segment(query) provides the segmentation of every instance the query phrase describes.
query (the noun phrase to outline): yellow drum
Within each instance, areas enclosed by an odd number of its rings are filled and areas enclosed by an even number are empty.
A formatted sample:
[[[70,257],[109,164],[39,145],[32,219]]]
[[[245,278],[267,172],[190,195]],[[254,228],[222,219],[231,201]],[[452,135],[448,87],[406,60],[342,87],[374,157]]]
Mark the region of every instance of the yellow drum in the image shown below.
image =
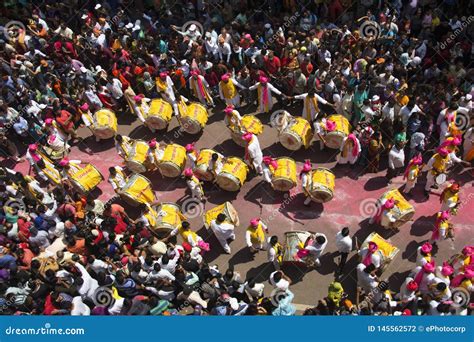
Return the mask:
[[[253,115],[247,114],[242,117],[241,122],[241,130],[237,127],[229,127],[231,130],[231,136],[233,141],[237,144],[242,147],[246,147],[247,145],[246,141],[243,140],[242,137],[243,132],[249,132],[259,136],[263,131],[263,125],[257,117]]]
[[[117,120],[116,116],[114,112],[108,109],[102,109],[95,112],[94,117],[95,118],[92,130],[94,135],[100,139],[109,139],[115,136],[117,132]]]
[[[349,135],[351,127],[348,120],[344,116],[340,115],[330,115],[327,119],[336,123],[336,128],[334,131],[326,133],[325,142],[326,140],[326,146],[333,149],[339,149],[342,145],[344,139]]]
[[[70,181],[76,190],[82,194],[86,194],[96,188],[99,183],[103,180],[103,177],[96,167],[91,164],[87,164],[80,168],[70,168],[68,171],[68,176]]]
[[[302,231],[291,231],[284,234],[285,238],[284,249],[282,261],[284,262],[299,263],[304,263],[305,261],[297,256],[298,251],[304,248],[304,245],[308,239],[312,236],[312,232]]]
[[[389,225],[391,226],[385,228],[395,228],[399,227],[410,220],[411,220],[414,215],[415,211],[413,206],[409,203],[397,189],[393,189],[384,193],[379,200],[379,204],[384,200],[392,198],[395,200],[395,206],[391,209],[392,213],[397,220]]]
[[[373,242],[377,244],[378,248],[375,253],[379,255],[381,262],[381,269],[384,270],[388,265],[395,257],[399,253],[399,249],[393,245],[387,240],[383,238],[377,233],[373,232],[366,239],[361,246],[361,249],[367,248],[369,243],[369,242]]]
[[[148,127],[154,130],[162,130],[168,127],[169,123],[171,120],[173,111],[172,107],[169,103],[162,99],[157,98],[152,100],[151,102],[149,111],[145,119],[145,122]]]
[[[158,215],[156,222],[155,227],[152,228],[152,232],[158,237],[161,238],[166,236],[173,230],[180,227],[182,222],[187,219],[182,213],[180,208],[177,204],[169,202],[164,202],[153,208]]]
[[[187,108],[186,113],[181,113],[180,122],[181,128],[186,132],[190,134],[197,134],[203,129],[206,124],[208,120],[208,113],[205,107],[198,103],[191,103]]]
[[[229,157],[224,164],[222,170],[216,178],[216,181],[220,188],[227,191],[238,191],[245,181],[247,177],[248,170],[248,166],[240,158],[234,157]]]
[[[329,201],[333,198],[334,194],[335,186],[335,175],[328,169],[321,167],[312,171],[311,179],[311,183],[309,191],[309,194],[312,200],[318,203],[325,203]]]
[[[186,151],[184,147],[180,145],[176,144],[171,144],[166,146],[163,157],[158,166],[162,175],[165,177],[177,177],[181,174],[184,169],[186,161]]]
[[[295,160],[286,157],[282,157],[277,159],[278,168],[274,171],[272,177],[272,184],[274,189],[280,191],[288,191],[297,185],[297,177],[296,172],[297,172]]]
[[[142,175],[138,174],[134,174],[129,178],[127,184],[120,190],[119,194],[126,202],[133,206],[136,206],[143,203],[151,203],[155,200],[155,196],[152,188],[151,183],[147,178]]]
[[[214,177],[213,173],[208,170],[209,162],[211,161],[212,155],[212,154],[217,153],[217,152],[211,149],[203,149],[199,152],[199,156],[196,162],[196,165],[193,171],[199,179],[206,181],[211,181],[215,178]]]
[[[289,150],[295,151],[300,149],[302,147],[309,148],[310,144],[313,137],[313,132],[309,122],[305,119],[301,117],[295,117],[289,125],[281,132],[279,136],[279,140],[282,145]]]
[[[230,202],[226,202],[222,204],[207,211],[204,215],[204,225],[209,230],[211,221],[217,218],[218,215],[222,213],[226,216],[226,222],[233,224],[235,226],[239,226],[240,222],[239,220],[238,213]]]
[[[135,173],[141,173],[147,171],[147,166],[146,164],[148,155],[149,147],[146,141],[139,140],[134,140],[125,162],[126,167],[131,171]]]
[[[60,173],[56,168],[50,159],[45,155],[39,151],[35,152],[41,156],[43,161],[44,161],[45,166],[42,170],[43,172],[51,182],[57,185],[61,184],[62,177]]]

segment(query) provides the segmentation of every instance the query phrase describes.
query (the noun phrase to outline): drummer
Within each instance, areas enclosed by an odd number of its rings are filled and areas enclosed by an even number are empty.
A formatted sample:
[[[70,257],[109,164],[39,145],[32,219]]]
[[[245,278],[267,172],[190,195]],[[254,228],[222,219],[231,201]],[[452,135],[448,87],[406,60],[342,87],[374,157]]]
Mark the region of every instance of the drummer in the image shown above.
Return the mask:
[[[316,94],[314,89],[310,89],[308,92],[303,94],[292,97],[297,100],[303,100],[304,102],[303,111],[301,116],[310,122],[314,122],[319,114],[320,112],[319,103],[331,106],[333,108],[337,107],[335,105],[330,103],[323,98]]]
[[[116,193],[122,190],[126,185],[128,181],[128,177],[125,175],[124,170],[122,167],[119,166],[109,167],[109,174],[108,181],[111,185],[113,189]]]
[[[189,161],[191,165],[191,169],[194,169],[196,165],[199,155],[196,149],[195,148],[195,143],[191,143],[193,144],[187,144],[185,147],[187,160]]]
[[[447,211],[441,211],[437,213],[434,227],[430,241],[432,244],[436,244],[437,241],[441,239],[445,239],[448,237],[448,233],[450,228],[450,224],[449,219],[450,219],[450,215],[449,211],[445,210]]]
[[[442,192],[440,196],[441,207],[440,211],[450,211],[451,214],[456,215],[458,207],[460,203],[459,195],[460,187],[459,183],[454,182],[454,183],[448,185]]]
[[[306,206],[310,206],[311,201],[311,197],[309,194],[310,189],[309,188],[311,184],[311,176],[312,166],[310,161],[306,160],[300,173],[300,177],[302,186],[302,190],[306,198],[304,202],[305,207]]]
[[[200,202],[204,201],[204,192],[202,187],[202,183],[200,181],[194,174],[191,168],[189,168],[184,171],[184,174],[186,181],[187,186],[191,193],[192,198],[197,198]]]
[[[373,264],[377,269],[380,268],[381,264],[381,260],[380,256],[376,253],[378,249],[378,245],[374,242],[370,241],[367,246],[367,247],[362,248],[359,252],[359,256],[360,255],[362,259],[362,263],[366,266]]]
[[[243,90],[247,89],[239,83],[227,73],[222,76],[218,86],[219,88],[219,93],[221,100],[225,102],[228,106],[232,106],[236,108],[240,107],[241,103],[240,102],[240,96],[236,88],[237,87]]]
[[[59,162],[59,166],[63,168],[60,172],[63,178],[63,181],[68,179],[68,171],[71,169],[81,169],[80,163],[81,164],[82,164],[82,160],[70,160],[66,157]]]
[[[226,222],[226,215],[222,213],[219,213],[216,219],[215,219],[210,222],[210,227],[220,244],[224,250],[227,254],[231,254],[231,249],[228,243],[228,240],[235,240],[235,235],[234,231],[235,227],[232,223]]]
[[[266,183],[271,184],[272,184],[272,178],[273,174],[278,167],[278,164],[276,160],[270,156],[264,156],[263,159],[263,177]]]
[[[263,171],[262,169],[263,155],[257,136],[249,132],[242,135],[243,140],[247,142],[245,158],[248,162],[252,164],[256,172],[261,176]]]
[[[384,227],[390,227],[393,223],[397,221],[397,219],[393,213],[392,210],[398,202],[392,198],[389,198],[381,200],[380,207],[375,216],[372,217],[369,221],[370,224],[376,223],[380,224]]]
[[[205,79],[199,72],[198,70],[192,70],[190,73],[191,77],[189,79],[189,86],[192,93],[204,106],[216,107],[213,100],[208,82]]]
[[[225,116],[224,120],[227,126],[233,130],[236,131],[242,132],[242,128],[241,123],[242,118],[240,114],[237,110],[234,109],[234,106],[230,105],[226,105],[228,106],[224,109]]]
[[[433,248],[431,244],[432,243],[426,242],[425,243],[417,248],[417,257],[416,262],[417,266],[422,266],[427,263],[431,262],[433,259],[431,253]]]
[[[179,117],[179,112],[176,99],[175,92],[174,93],[175,88],[173,82],[166,71],[164,71],[159,73],[159,77],[155,78],[156,87],[157,91],[163,99],[167,102],[172,105],[174,112],[175,116]]]
[[[39,166],[38,167],[38,162],[44,158],[41,155],[37,153],[39,147],[38,144],[30,144],[28,147],[25,157],[26,159],[34,169],[37,176],[41,178],[42,180],[47,181],[48,181],[48,177],[47,177]]]
[[[180,226],[172,230],[170,234],[166,240],[173,236],[179,234],[184,242],[186,242],[194,248],[195,247],[199,248],[203,251],[209,251],[209,244],[205,242],[198,234],[191,230],[190,225],[188,221],[183,221]]]
[[[286,96],[283,93],[268,82],[268,78],[264,76],[260,76],[259,82],[249,88],[249,90],[257,90],[259,109],[258,108],[259,113],[267,113],[272,110],[274,104],[273,101],[272,94],[274,93],[280,96]]]
[[[225,157],[221,154],[216,152],[211,155],[211,158],[209,162],[208,169],[213,175],[215,180],[220,173],[221,173],[225,159]]]
[[[345,164],[349,163],[350,165],[354,165],[359,157],[361,152],[361,147],[360,143],[358,139],[355,135],[351,133],[344,139],[340,149],[340,152],[337,157],[337,164]]]
[[[321,120],[314,122],[314,130],[315,134],[314,136],[316,141],[319,141],[321,151],[323,149],[326,143],[325,138],[326,134],[335,130],[336,128],[336,124],[334,121],[326,119],[327,118],[322,118]]]
[[[153,166],[158,167],[159,162],[162,160],[164,153],[163,148],[162,150],[154,137],[153,139],[148,142],[149,149],[148,150],[148,155],[147,157],[150,163],[150,165],[155,165]]]
[[[282,262],[284,251],[284,250],[283,246],[279,243],[278,239],[279,238],[275,235],[268,238],[267,243],[267,252],[268,262],[271,262],[276,270],[280,270],[280,266]]]
[[[142,123],[146,126],[153,132],[157,131],[156,130],[148,126],[147,126],[146,119],[150,110],[150,107],[148,103],[151,101],[148,97],[147,99],[143,94],[138,94],[133,97],[135,103],[134,104],[133,108],[135,112],[136,115]]]
[[[141,203],[138,208],[141,214],[139,218],[133,222],[135,223],[142,222],[145,228],[151,229],[155,227],[158,219],[159,219],[159,213],[158,213],[147,203]]]
[[[133,140],[129,137],[118,134],[115,137],[115,145],[117,152],[119,156],[125,159],[126,159],[132,147]]]
[[[248,248],[250,249],[251,253],[256,253],[260,250],[265,250],[266,238],[265,234],[268,233],[268,227],[262,222],[260,218],[254,218],[250,220],[250,225],[247,227],[245,237],[246,243]]]
[[[308,241],[310,242],[305,246],[306,251],[307,249],[311,255],[314,259],[314,263],[317,268],[321,265],[319,258],[323,253],[326,247],[328,242],[327,238],[324,234],[320,233],[316,233],[313,239]]]
[[[415,186],[418,178],[420,174],[420,170],[422,167],[423,162],[421,153],[418,154],[418,155],[411,159],[404,173],[404,177],[402,178],[406,179],[406,183],[403,191],[407,196],[411,196],[411,192]]]

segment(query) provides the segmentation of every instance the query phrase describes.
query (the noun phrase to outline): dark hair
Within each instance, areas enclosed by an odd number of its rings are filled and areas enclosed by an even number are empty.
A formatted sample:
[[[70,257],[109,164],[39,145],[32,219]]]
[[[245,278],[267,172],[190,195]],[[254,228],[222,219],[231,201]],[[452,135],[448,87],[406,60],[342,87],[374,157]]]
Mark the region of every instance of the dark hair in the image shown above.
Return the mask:
[[[373,272],[376,268],[374,264],[369,264],[364,270],[364,272],[368,274],[369,273]]]
[[[349,235],[349,229],[348,227],[344,227],[341,231],[341,235],[344,236],[344,237]]]
[[[282,272],[280,271],[278,271],[274,274],[273,279],[275,283],[278,283],[282,278]]]
[[[447,287],[446,283],[442,282],[440,282],[436,284],[436,289],[440,291],[444,291]]]
[[[216,219],[217,222],[221,222],[225,221],[227,217],[226,216],[225,214],[221,213],[219,214],[218,215]]]
[[[320,235],[318,236],[317,236],[315,240],[316,240],[317,243],[322,245],[323,244],[326,242],[326,238],[324,236]]]
[[[270,239],[270,245],[275,246],[278,242],[278,238],[275,234],[274,236],[271,236]]]
[[[184,221],[181,223],[182,227],[186,229],[190,227],[190,225],[188,221]]]

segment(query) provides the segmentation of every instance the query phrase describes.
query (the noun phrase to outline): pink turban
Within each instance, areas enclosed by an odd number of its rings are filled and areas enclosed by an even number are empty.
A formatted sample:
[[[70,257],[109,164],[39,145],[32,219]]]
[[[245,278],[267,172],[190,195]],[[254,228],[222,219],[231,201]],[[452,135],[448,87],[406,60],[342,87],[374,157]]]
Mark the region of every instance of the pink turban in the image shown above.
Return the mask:
[[[449,219],[450,215],[449,216],[449,212],[447,209],[446,211],[442,211],[440,216],[440,220],[445,220]]]
[[[407,283],[406,288],[410,291],[416,291],[418,289],[418,285],[415,281],[411,281]]]
[[[227,74],[223,74],[221,77],[221,80],[225,82],[227,82],[230,78],[229,74],[225,73]]]
[[[193,176],[193,172],[192,169],[188,168],[186,170],[185,168],[184,175],[187,177],[191,177]]]
[[[200,74],[198,70],[193,70],[190,72],[191,76],[198,76]]]
[[[63,158],[59,163],[59,165],[63,167],[68,165],[69,163],[69,159],[65,158]]]
[[[466,256],[470,256],[474,255],[474,246],[465,246],[462,251],[462,254]]]
[[[32,151],[36,151],[38,149],[38,145],[36,144],[30,144],[28,147],[29,150]]]
[[[426,254],[431,253],[432,249],[432,245],[428,242],[424,243],[421,247],[421,251]]]
[[[161,78],[166,78],[168,74],[167,72],[160,72],[159,75]]]
[[[185,147],[186,152],[190,152],[194,151],[194,144],[187,144]]]
[[[85,103],[81,105],[80,108],[82,111],[88,111],[89,107],[88,103]]]
[[[278,167],[278,164],[276,160],[270,156],[265,156],[263,157],[263,161],[267,166],[271,166],[275,169],[279,168]]]
[[[386,201],[385,200],[384,206],[383,204],[384,209],[391,209],[393,208],[395,204],[395,200],[392,198],[391,198]]]
[[[304,165],[303,166],[303,172],[307,172],[311,171],[312,167],[312,166],[310,161],[305,161]]]
[[[156,139],[153,139],[149,141],[148,144],[150,148],[152,148],[156,147],[157,144]]]
[[[444,157],[448,156],[449,152],[445,147],[440,147],[440,149],[439,147],[437,151],[438,153],[438,154]]]
[[[336,128],[336,123],[334,121],[328,120],[326,122],[326,130],[330,132],[334,131]]]
[[[370,241],[368,245],[368,250],[373,253],[373,252],[377,251],[378,247],[379,246],[375,243],[376,242]]]
[[[49,126],[52,125],[53,121],[53,120],[52,118],[49,118],[45,119],[45,124]]]
[[[250,34],[245,34],[244,37],[244,39],[249,40],[253,39],[252,38]]]
[[[144,98],[142,94],[141,96],[140,94],[133,97],[134,101],[138,102],[142,100]]]
[[[431,262],[424,264],[423,267],[422,266],[424,272],[429,273],[433,273],[435,270],[435,266],[434,262]]]
[[[257,227],[259,223],[260,219],[258,218],[254,218],[250,220],[250,225],[254,227]]]
[[[453,268],[449,263],[445,261],[444,263],[443,261],[443,265],[441,269],[441,273],[442,275],[447,277],[453,274],[454,273],[454,269]]]
[[[251,142],[253,135],[252,133],[248,132],[247,132],[242,136],[243,140],[244,140],[248,142]]]
[[[225,113],[228,114],[232,113],[234,109],[234,107],[230,105],[231,106],[227,106],[224,110]]]
[[[259,81],[261,83],[266,84],[268,82],[268,78],[264,76],[260,76]]]

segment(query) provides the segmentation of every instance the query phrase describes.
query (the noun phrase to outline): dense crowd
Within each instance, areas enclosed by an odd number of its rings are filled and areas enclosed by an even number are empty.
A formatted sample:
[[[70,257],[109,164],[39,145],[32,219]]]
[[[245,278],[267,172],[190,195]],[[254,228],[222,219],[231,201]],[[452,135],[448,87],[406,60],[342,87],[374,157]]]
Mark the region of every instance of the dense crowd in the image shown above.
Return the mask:
[[[420,173],[427,170],[425,200],[438,201],[430,193],[438,175],[449,168],[471,167],[474,137],[471,124],[474,71],[472,67],[473,40],[472,17],[473,2],[464,0],[322,1],[143,1],[133,0],[94,2],[46,1],[39,3],[27,1],[5,1],[0,6],[0,74],[0,150],[3,156],[0,191],[0,310],[1,314],[95,315],[295,315],[290,278],[280,268],[282,246],[276,236],[266,236],[266,226],[259,218],[251,221],[245,238],[251,254],[264,249],[274,270],[267,286],[255,279],[244,279],[233,269],[221,270],[205,261],[208,246],[185,220],[163,240],[154,235],[146,215],[134,221],[121,204],[80,194],[67,180],[67,169],[81,162],[67,158],[70,148],[82,140],[76,131],[91,124],[86,118],[102,108],[114,111],[119,118],[130,117],[145,122],[141,112],[149,99],[162,98],[172,105],[173,114],[179,116],[180,101],[196,100],[215,112],[225,102],[225,120],[240,122],[240,112],[270,113],[273,108],[281,108],[299,117],[301,108],[323,148],[326,134],[332,130],[328,115],[337,113],[345,117],[354,129],[341,148],[338,163],[355,164],[366,172],[377,173],[388,159],[387,182],[402,174],[406,180],[405,193],[409,198]],[[431,240],[418,247],[416,266],[395,294],[381,275],[383,268],[375,242],[359,250],[357,295],[350,299],[340,283],[347,257],[355,248],[347,227],[335,236],[340,262],[326,296],[304,315],[352,315],[361,314],[426,315],[471,314],[474,270],[474,246],[467,246],[448,260],[436,260],[432,254],[438,240],[453,237],[449,220],[459,207],[459,183],[442,187],[440,208]],[[318,267],[329,237],[318,233],[300,255],[314,257],[311,267]],[[232,253],[227,241],[236,237],[219,215],[210,226],[226,253]],[[262,157],[259,145],[248,148],[255,171],[266,179],[273,158]],[[190,168],[183,172],[193,196],[203,201],[202,189]],[[109,180],[114,190],[123,186],[122,168],[111,168]],[[395,204],[388,198],[374,222],[391,221],[389,211]],[[58,183],[52,182],[43,155],[53,160],[50,171],[60,174]],[[15,164],[29,162],[32,172],[28,175],[15,171]],[[118,155],[126,154],[122,147],[129,137],[116,135]],[[306,162],[301,173],[303,184],[312,165]],[[250,132],[242,137],[249,145],[257,139]]]

